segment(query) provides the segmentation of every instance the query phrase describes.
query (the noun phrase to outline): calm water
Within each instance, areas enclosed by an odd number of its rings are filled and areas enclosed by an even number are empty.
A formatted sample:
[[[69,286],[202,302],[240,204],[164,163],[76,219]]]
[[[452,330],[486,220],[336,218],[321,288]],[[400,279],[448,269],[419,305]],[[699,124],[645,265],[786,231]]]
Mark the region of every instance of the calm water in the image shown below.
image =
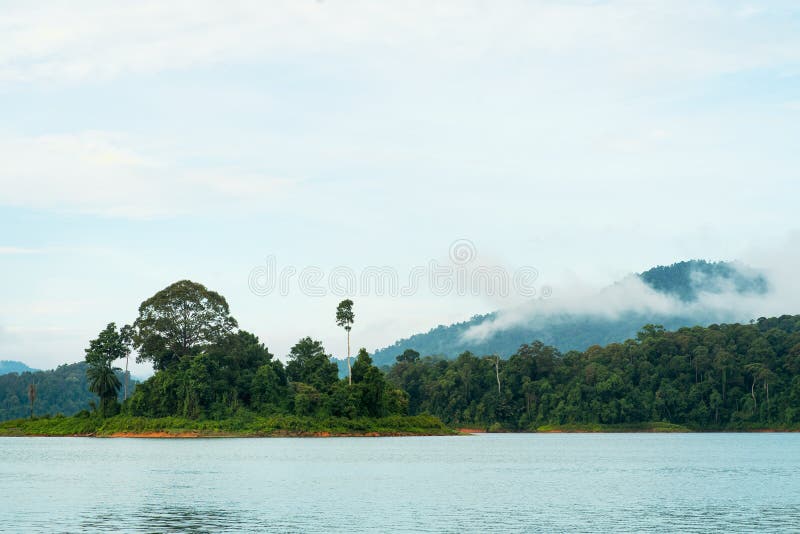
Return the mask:
[[[40,532],[133,531],[233,531],[434,531],[438,532],[489,531],[800,531],[800,434],[556,434],[548,435],[485,435],[469,437],[157,440],[69,438],[0,438],[0,531]]]

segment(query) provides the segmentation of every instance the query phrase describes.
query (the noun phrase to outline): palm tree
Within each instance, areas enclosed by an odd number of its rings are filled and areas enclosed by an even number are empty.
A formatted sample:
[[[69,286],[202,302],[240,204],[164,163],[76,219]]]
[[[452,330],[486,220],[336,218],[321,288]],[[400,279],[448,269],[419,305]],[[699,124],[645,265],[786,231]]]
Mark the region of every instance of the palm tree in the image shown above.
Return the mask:
[[[109,365],[90,365],[87,371],[87,377],[89,381],[89,390],[99,396],[101,401],[101,411],[104,415],[109,400],[116,398],[121,385],[121,383],[115,372],[115,368],[113,368]]]
[[[348,378],[349,384],[352,385],[352,373],[350,353],[350,333],[352,325],[354,322],[354,314],[352,310],[353,306],[353,300],[347,299],[340,302],[337,308],[336,315],[336,319],[337,325],[344,328],[347,333],[347,352]]]

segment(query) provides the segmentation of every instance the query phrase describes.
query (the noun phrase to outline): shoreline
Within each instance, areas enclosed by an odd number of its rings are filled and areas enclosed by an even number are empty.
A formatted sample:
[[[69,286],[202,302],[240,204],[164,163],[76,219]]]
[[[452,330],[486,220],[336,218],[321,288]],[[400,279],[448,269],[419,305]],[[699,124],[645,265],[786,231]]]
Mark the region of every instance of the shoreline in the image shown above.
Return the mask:
[[[106,418],[77,416],[67,417],[47,417],[0,422],[0,436],[106,437],[117,438],[175,439],[239,437],[377,437],[427,435],[453,435],[458,433],[431,416],[391,416],[380,418],[320,418],[300,417],[282,414],[267,416],[246,413],[227,419],[200,419],[196,420],[177,417],[152,418],[120,415]]]
[[[766,433],[783,434],[794,434],[800,432],[798,429],[715,430],[655,430],[651,429],[619,430],[552,429],[539,431],[507,431],[491,432],[480,429],[461,428],[452,433],[405,433],[401,432],[383,433],[377,432],[349,433],[281,431],[266,433],[203,432],[199,431],[148,431],[136,432],[128,431],[105,434],[88,433],[82,434],[0,433],[0,438],[87,438],[110,439],[190,439],[263,438],[334,438],[357,437],[361,438],[396,437],[442,437],[499,434],[546,434],[550,435],[561,434],[762,434]]]
[[[159,439],[293,437],[325,438],[346,437],[465,436],[498,433],[538,434],[639,433],[800,433],[800,426],[742,426],[731,428],[694,428],[682,425],[662,422],[652,422],[608,425],[592,423],[584,424],[542,425],[521,430],[478,424],[448,427],[437,418],[427,415],[351,419],[337,418],[318,419],[285,415],[263,416],[245,414],[244,416],[221,420],[207,419],[194,420],[175,417],[153,418],[118,415],[110,418],[84,417],[47,417],[0,422],[0,437],[87,437],[110,438]]]
[[[376,432],[354,433],[308,432],[292,432],[284,431],[269,433],[232,433],[228,432],[210,433],[191,431],[170,432],[166,431],[148,431],[144,432],[116,432],[109,434],[100,434],[92,433],[82,434],[0,433],[0,438],[86,438],[109,439],[213,439],[236,438],[336,438],[351,437],[369,438],[388,437],[442,437],[460,435],[451,433],[408,433],[400,432],[384,433]]]
[[[603,434],[650,433],[667,434],[671,433],[684,434],[743,434],[766,433],[800,433],[800,428],[764,428],[742,429],[694,429],[675,425],[668,427],[652,427],[648,426],[634,427],[616,427],[612,426],[604,427],[542,427],[532,430],[500,430],[492,431],[487,429],[473,428],[457,428],[459,433],[468,435],[477,434]]]

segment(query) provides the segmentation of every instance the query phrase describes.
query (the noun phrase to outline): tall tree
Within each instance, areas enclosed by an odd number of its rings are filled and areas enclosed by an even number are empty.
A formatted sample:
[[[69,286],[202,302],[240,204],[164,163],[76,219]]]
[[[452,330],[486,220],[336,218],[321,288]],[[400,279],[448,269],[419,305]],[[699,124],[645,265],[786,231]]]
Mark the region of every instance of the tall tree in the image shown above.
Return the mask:
[[[120,337],[125,349],[125,359],[124,382],[124,395],[123,400],[127,400],[129,395],[129,381],[130,377],[129,368],[129,357],[131,350],[131,345],[133,342],[133,335],[134,331],[132,326],[126,325],[120,329]]]
[[[129,352],[129,347],[125,338],[117,329],[115,323],[109,323],[105,329],[101,331],[96,339],[90,341],[90,345],[85,351],[85,359],[88,365],[87,376],[89,383],[89,390],[100,397],[100,412],[105,415],[110,405],[116,402],[118,392],[122,384],[114,371],[119,370],[112,366],[113,362],[126,356]]]
[[[348,383],[352,386],[352,373],[350,353],[350,331],[354,322],[353,301],[349,299],[347,299],[340,302],[337,308],[336,315],[336,319],[337,325],[344,328],[347,334],[347,353],[348,375]]]
[[[133,326],[133,342],[138,351],[137,362],[152,361],[156,369],[161,370],[187,356],[195,354],[205,346],[218,342],[238,327],[236,320],[230,315],[228,303],[224,297],[200,284],[187,280],[182,280],[169,286],[142,303],[139,308],[139,316]]]

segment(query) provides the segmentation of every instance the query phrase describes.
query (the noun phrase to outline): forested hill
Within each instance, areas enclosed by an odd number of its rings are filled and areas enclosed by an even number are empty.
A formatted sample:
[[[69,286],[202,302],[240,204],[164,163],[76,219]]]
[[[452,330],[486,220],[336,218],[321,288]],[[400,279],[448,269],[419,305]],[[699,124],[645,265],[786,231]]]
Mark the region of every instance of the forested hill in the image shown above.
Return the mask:
[[[0,375],[3,375],[11,373],[15,373],[32,372],[36,371],[36,369],[31,368],[22,362],[19,361],[3,360],[0,363]]]
[[[741,294],[765,294],[768,289],[768,282],[764,275],[756,272],[752,272],[744,266],[738,266],[728,262],[708,262],[704,260],[693,260],[676,263],[669,266],[657,266],[637,275],[645,283],[657,291],[674,296],[685,302],[695,301],[701,292],[718,293],[728,290]]]
[[[389,381],[409,394],[409,414],[430,413],[453,425],[493,427],[515,430],[534,430],[549,425],[630,425],[634,428],[653,421],[703,430],[743,430],[763,428],[798,428],[800,424],[800,315],[766,319],[760,318],[753,324],[728,324],[686,328],[671,332],[649,324],[634,339],[602,347],[596,346],[562,355],[557,350],[537,342],[520,347],[507,361],[465,353],[453,361],[422,357],[409,350],[388,373]]]
[[[33,410],[37,414],[62,414],[68,416],[83,410],[89,410],[92,402],[98,402],[98,397],[89,391],[86,373],[87,365],[84,361],[79,363],[62,365],[53,370],[5,374],[0,377],[0,421],[28,417],[30,413],[30,405],[28,395],[29,384],[36,384],[36,397]],[[124,374],[117,372],[118,377],[122,382]],[[131,380],[130,385],[133,390],[135,381]]]
[[[685,326],[706,325],[716,322],[749,320],[751,317],[736,317],[726,310],[715,313],[710,310],[687,310],[681,313],[659,313],[632,309],[612,316],[566,313],[542,315],[527,324],[510,327],[482,339],[465,340],[464,334],[473,327],[495,319],[496,313],[474,316],[470,320],[449,325],[440,325],[425,333],[416,334],[375,352],[373,357],[377,366],[393,365],[396,357],[411,348],[423,355],[435,355],[452,358],[465,351],[481,354],[498,354],[507,358],[523,344],[537,340],[557,348],[561,351],[583,350],[595,344],[604,345],[632,338],[644,324],[659,324],[670,330]],[[709,262],[702,260],[693,260],[653,268],[635,276],[656,291],[686,302],[695,301],[702,292],[713,293],[732,291],[742,294],[764,294],[768,289],[768,283],[764,275],[750,272],[745,268],[726,262]]]

